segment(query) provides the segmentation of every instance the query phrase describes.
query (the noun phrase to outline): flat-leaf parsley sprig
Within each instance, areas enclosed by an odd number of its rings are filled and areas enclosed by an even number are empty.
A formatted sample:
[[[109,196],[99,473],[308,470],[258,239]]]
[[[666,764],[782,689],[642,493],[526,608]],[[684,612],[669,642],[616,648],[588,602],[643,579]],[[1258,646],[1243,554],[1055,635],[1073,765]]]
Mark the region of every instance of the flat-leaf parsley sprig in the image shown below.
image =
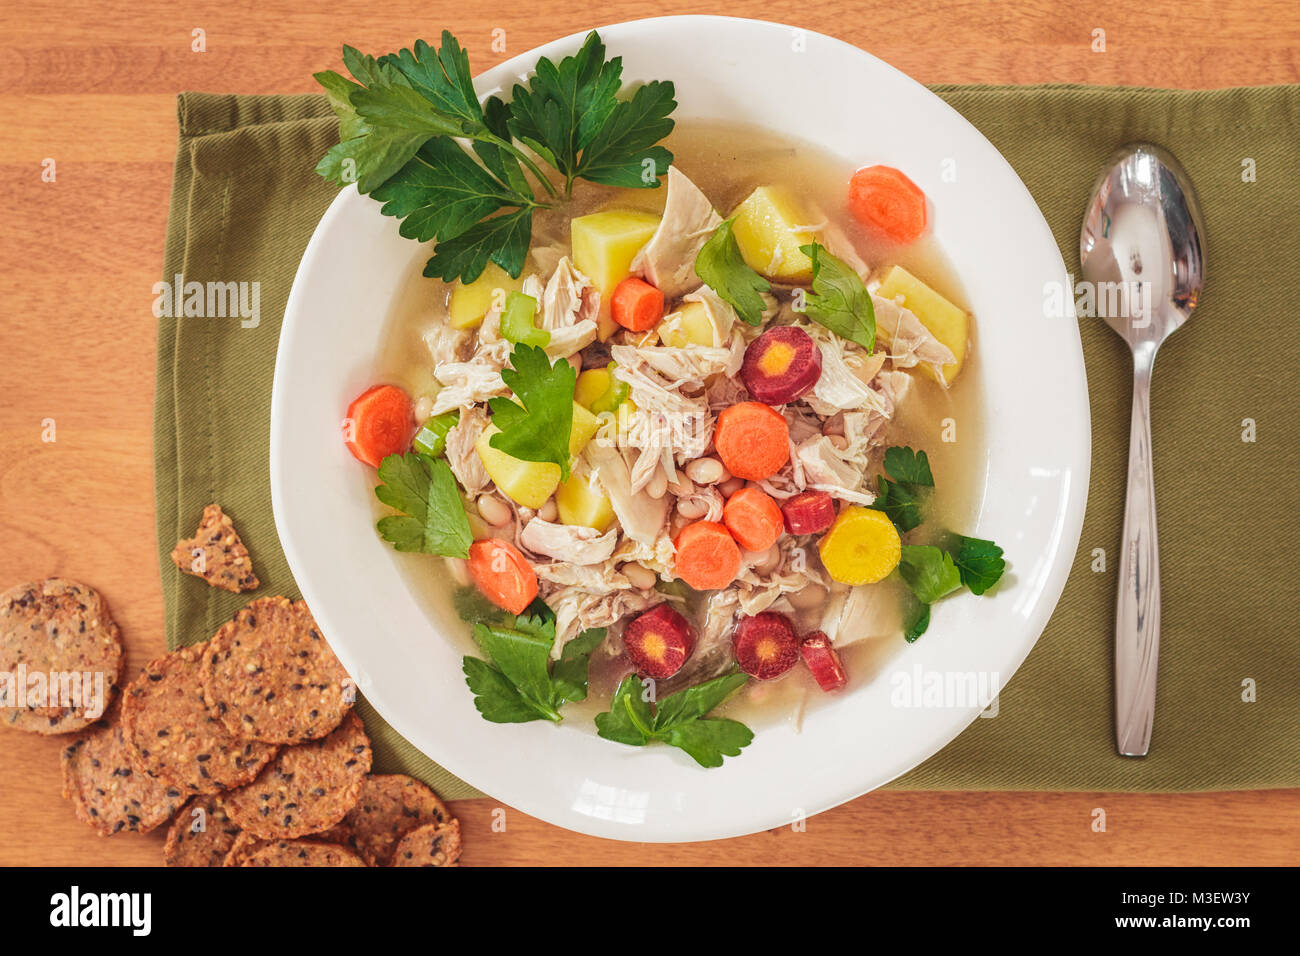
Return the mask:
[[[359,191],[383,202],[382,213],[400,219],[403,237],[438,243],[423,273],[427,276],[467,282],[477,279],[490,260],[516,278],[522,273],[531,235],[533,214],[561,198],[555,184],[536,162],[538,157],[563,177],[563,198],[568,199],[576,179],[623,187],[657,188],[673,157],[659,142],[671,132],[676,104],[672,82],[652,81],[637,88],[629,98],[620,100],[622,58],[606,59],[604,44],[593,30],[577,53],[556,63],[542,57],[528,82],[514,86],[511,104],[493,95],[481,103],[474,89],[467,53],[450,32],[443,31],[438,49],[421,40],[408,49],[376,58],[345,45],[342,59],[352,79],[330,70],[315,75],[340,121],[340,142],[320,160],[316,172],[340,186],[355,182]],[[538,200],[534,182],[547,193]]]

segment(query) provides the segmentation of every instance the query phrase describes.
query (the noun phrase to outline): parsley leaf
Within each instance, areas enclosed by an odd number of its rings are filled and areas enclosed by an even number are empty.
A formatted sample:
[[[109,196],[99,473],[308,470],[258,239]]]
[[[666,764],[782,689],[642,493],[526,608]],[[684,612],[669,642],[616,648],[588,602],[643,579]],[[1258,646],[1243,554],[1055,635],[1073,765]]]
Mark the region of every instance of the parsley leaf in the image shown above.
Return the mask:
[[[643,684],[634,674],[626,677],[619,685],[610,701],[610,710],[596,715],[595,721],[600,737],[633,746],[645,746],[653,737],[654,716],[652,707],[643,696]]]
[[[958,536],[960,543],[953,560],[960,573],[962,582],[976,595],[981,595],[994,586],[1005,571],[1005,562],[1002,549],[990,540],[964,536]]]
[[[576,54],[563,58],[558,65],[545,57],[539,60],[533,77],[525,85],[517,83],[512,92],[510,131],[565,176],[566,196],[577,177],[608,185],[654,189],[672,161],[672,153],[656,144],[671,132],[674,122],[666,117],[676,108],[673,83],[653,81],[638,88],[629,100],[618,100],[622,70],[621,57],[605,60],[605,47],[596,31],[592,31]]]
[[[619,685],[608,712],[597,715],[595,719],[599,736],[633,746],[642,746],[652,741],[659,741],[683,750],[704,767],[722,766],[724,756],[737,756],[753,739],[753,732],[741,722],[725,718],[705,718],[706,714],[747,681],[745,674],[732,673],[677,692],[653,706],[644,699],[642,681],[634,674],[628,676]]]
[[[440,38],[441,48],[436,50],[423,40],[417,40],[412,49],[403,49],[396,53],[380,58],[380,62],[398,70],[424,99],[433,104],[440,115],[459,121],[462,132],[486,129],[477,94],[474,90],[468,55],[449,31],[443,30]]]
[[[869,353],[874,351],[876,325],[872,300],[860,277],[844,262],[831,254],[817,242],[799,247],[812,261],[811,291],[805,294],[804,311],[809,318],[843,338],[861,345]]]
[[[922,507],[925,501],[924,494],[908,486],[891,482],[881,474],[878,479],[878,492],[875,499],[869,507],[884,512],[902,533],[913,530],[923,522],[923,512]]]
[[[490,660],[466,657],[462,665],[468,685],[475,695],[475,707],[485,719],[495,722],[523,722],[540,719],[558,722],[562,719],[558,709],[564,702],[585,700],[587,692],[589,656],[607,635],[604,627],[586,630],[566,644],[559,660],[552,665],[549,658],[556,638],[554,615],[544,603],[536,601],[521,615],[503,620],[499,613],[478,607],[472,599],[458,599],[457,605],[463,616],[473,619],[473,636]]]
[[[382,204],[381,213],[403,220],[398,230],[404,237],[420,241],[439,240],[423,274],[449,280],[459,277],[472,282],[491,259],[512,275],[521,274],[531,229],[532,197],[515,191],[495,178],[453,139],[440,137],[428,140],[398,172],[371,193]],[[509,207],[517,207],[510,214],[492,215]]]
[[[586,699],[588,688],[588,667],[591,654],[606,637],[605,628],[592,628],[582,632],[564,645],[560,659],[553,664],[551,674],[553,690],[557,699],[574,702]]]
[[[741,722],[726,718],[699,719],[684,725],[670,728],[660,739],[672,746],[682,749],[702,766],[708,768],[722,766],[724,756],[738,756],[743,748],[753,741],[753,732]]]
[[[621,75],[621,58],[606,62],[604,44],[593,30],[576,54],[563,58],[558,66],[548,58],[540,58],[528,85],[517,84],[512,91],[510,127],[515,136],[535,151],[571,182],[575,176],[580,154],[616,107]]]
[[[566,199],[577,177],[608,185],[654,188],[672,161],[671,153],[656,144],[673,129],[674,89],[671,83],[653,81],[620,100],[621,58],[606,60],[604,42],[592,31],[578,53],[556,64],[542,57],[532,78],[514,87],[512,104],[492,95],[479,104],[466,51],[449,31],[442,31],[439,48],[420,40],[411,47],[375,59],[345,45],[342,57],[352,79],[330,70],[315,74],[340,122],[340,141],[318,162],[317,173],[340,186],[355,182],[359,191],[383,201],[383,213],[403,219],[402,236],[438,243],[423,274],[447,280],[474,281],[491,260],[516,278],[521,274],[530,239],[534,209],[550,206],[535,199],[533,181],[555,198],[556,188],[534,159],[538,155],[564,177]]]
[[[519,692],[497,667],[479,658],[467,656],[463,659],[462,666],[468,686],[475,696],[475,707],[486,720],[496,723],[508,723],[529,722],[544,717]]]
[[[578,177],[604,185],[631,188],[657,188],[672,162],[673,154],[664,147],[655,145],[672,131],[675,122],[667,117],[676,107],[674,84],[666,81],[652,81],[637,88],[630,100],[619,102],[584,151],[577,169]]]
[[[539,462],[553,462],[561,468],[561,480],[568,480],[570,465],[569,449],[576,375],[573,366],[563,359],[552,364],[542,348],[517,344],[511,354],[512,368],[502,370],[502,379],[514,393],[518,402],[505,397],[493,397],[489,402],[494,424],[501,430],[490,438],[490,446],[521,460]]]
[[[898,572],[921,603],[930,604],[962,586],[961,575],[954,563],[951,555],[937,547],[929,545],[902,545]]]
[[[934,487],[934,482],[926,451],[915,452],[912,448],[905,446],[892,446],[886,450],[883,461],[884,467],[888,474],[897,481],[927,487]]]
[[[382,517],[377,524],[378,532],[399,551],[429,553],[449,557],[466,558],[473,538],[455,478],[446,462],[415,453],[388,455],[380,464],[377,475],[383,483],[374,490],[381,502],[405,514]]]
[[[760,325],[766,304],[761,294],[770,291],[770,282],[747,265],[743,258],[733,231],[734,217],[722,222],[700,249],[695,260],[694,269],[697,277],[717,293],[722,299],[733,307],[744,321],[751,325]]]
[[[909,447],[894,446],[886,450],[884,458],[884,474],[878,476],[878,494],[870,507],[885,513],[901,532],[911,531],[924,522],[924,507],[934,483],[926,452],[916,453]]]
[[[914,643],[929,627],[931,610],[930,605],[919,601],[910,592],[906,594],[907,601],[904,607],[903,622],[904,631],[903,635],[906,643]]]

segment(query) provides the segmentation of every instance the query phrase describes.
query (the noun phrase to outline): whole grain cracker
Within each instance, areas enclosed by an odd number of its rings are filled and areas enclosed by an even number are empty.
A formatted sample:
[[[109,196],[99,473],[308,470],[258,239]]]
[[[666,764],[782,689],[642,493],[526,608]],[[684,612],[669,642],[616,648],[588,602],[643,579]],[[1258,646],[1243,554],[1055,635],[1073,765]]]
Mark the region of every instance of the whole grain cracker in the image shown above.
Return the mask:
[[[445,867],[456,866],[461,853],[461,843],[459,821],[454,819],[445,824],[429,823],[413,829],[400,840],[395,848],[391,867]]]
[[[328,829],[341,822],[356,802],[372,760],[371,747],[359,717],[350,712],[337,729],[322,739],[287,747],[265,767],[254,781],[229,793],[224,802],[231,819],[253,836],[265,839],[294,839]]]
[[[136,753],[135,766],[189,794],[208,794],[240,786],[252,780],[277,752],[277,746],[235,737],[214,717],[203,699],[201,663],[209,645],[203,644],[182,648],[151,662],[124,693],[122,707],[123,732]]]
[[[320,738],[333,730],[350,710],[355,694],[355,687],[320,632],[305,603],[276,596],[252,601],[217,632],[203,661],[204,699],[232,734],[270,743],[293,743]]]
[[[0,725],[47,736],[78,731],[97,721],[110,704],[120,675],[123,652],[119,629],[112,619],[101,595],[95,589],[71,580],[53,578],[16,586],[0,595]]]
[[[163,852],[165,864],[170,867],[221,867],[223,863],[242,831],[229,818],[217,797],[212,795],[201,795],[193,798],[176,816],[167,837]]]
[[[171,555],[172,561],[182,572],[205,579],[209,585],[235,593],[257,589],[260,583],[253,570],[250,556],[231,520],[216,503],[205,506],[201,521],[193,538],[179,540]]]
[[[405,775],[370,775],[363,784],[356,806],[351,809],[343,822],[351,829],[355,847],[371,866],[386,866],[391,862],[394,849],[402,837],[414,828],[430,823],[443,824],[449,822],[452,818],[445,805],[433,790],[420,781]]]
[[[85,732],[62,751],[63,797],[73,802],[77,815],[104,836],[126,831],[144,833],[156,828],[172,817],[185,798],[178,788],[154,779],[135,769],[131,761],[132,751],[124,737],[116,706],[103,723]]]
[[[266,843],[244,856],[238,865],[245,867],[366,867],[365,863],[357,853],[343,846],[310,840],[280,840]]]

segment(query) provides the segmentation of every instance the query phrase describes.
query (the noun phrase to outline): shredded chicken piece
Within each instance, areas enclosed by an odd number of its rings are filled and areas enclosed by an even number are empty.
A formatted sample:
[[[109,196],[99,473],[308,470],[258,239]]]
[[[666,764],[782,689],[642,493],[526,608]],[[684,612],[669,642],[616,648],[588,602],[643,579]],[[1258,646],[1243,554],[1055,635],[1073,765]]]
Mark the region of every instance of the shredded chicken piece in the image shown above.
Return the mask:
[[[699,632],[695,649],[688,664],[692,679],[706,680],[723,673],[732,666],[733,654],[731,637],[736,614],[739,607],[740,595],[738,590],[733,587],[713,593],[706,602],[704,622]]]
[[[838,587],[833,590],[823,611],[820,628],[837,648],[864,640],[882,638],[896,638],[902,634],[902,609],[899,601],[890,595],[885,585],[875,584],[847,588]]]
[[[712,437],[713,418],[704,395],[686,395],[683,390],[690,388],[702,391],[706,379],[726,368],[731,359],[731,349],[695,347],[687,348],[657,347],[638,348],[622,345],[611,348],[616,377],[628,384],[637,409],[628,419],[628,427],[620,437],[626,448],[640,450],[630,473],[632,491],[639,492],[646,488],[661,470],[669,481],[675,477],[675,465],[704,454]]]
[[[571,565],[592,565],[602,563],[609,559],[614,550],[618,535],[616,527],[602,533],[588,527],[554,523],[534,516],[523,528],[520,534],[520,542],[528,551]]]
[[[771,608],[784,595],[802,590],[811,584],[827,585],[828,581],[819,561],[811,555],[806,544],[791,536],[784,536],[779,541],[780,559],[772,570],[762,574],[753,566],[744,567],[730,588],[737,593],[740,609],[745,615],[752,615]]]
[[[598,435],[588,446],[585,453],[597,482],[608,497],[625,536],[640,543],[653,546],[666,524],[670,502],[667,498],[655,499],[643,491],[633,489],[630,469],[621,451],[608,439]]]
[[[434,376],[443,386],[434,397],[433,416],[455,409],[466,409],[474,405],[484,403],[493,397],[506,394],[507,390],[500,373],[507,363],[510,347],[509,342],[500,341],[491,344],[481,345],[472,358],[467,361],[442,364],[434,367]]]
[[[822,372],[812,391],[803,398],[811,408],[820,415],[827,417],[840,410],[854,410],[869,406],[883,411],[879,397],[868,385],[869,377],[864,379],[859,373],[868,370],[871,359],[861,347],[845,340],[818,325],[799,323],[801,327],[813,337],[822,355]]]
[[[955,357],[949,348],[938,340],[911,311],[904,308],[893,299],[888,299],[873,293],[872,297],[878,332],[889,345],[891,362],[898,368],[906,368],[918,365],[928,365],[934,371],[939,382],[946,388],[946,382],[942,373],[943,366],[955,362]]]
[[[738,316],[733,307],[720,298],[713,289],[706,285],[702,285],[694,291],[683,297],[682,302],[697,302],[703,305],[714,331],[714,346],[720,346],[729,339],[732,331],[738,320]]]
[[[490,421],[482,405],[475,405],[461,410],[458,422],[446,435],[445,456],[453,474],[466,493],[472,496],[477,494],[491,482],[474,446]]]
[[[838,449],[826,435],[801,443],[796,450],[797,467],[802,469],[806,487],[830,493],[838,498],[861,504],[870,504],[876,499],[873,493],[862,489],[866,460],[855,460],[849,456],[849,449]]]
[[[591,628],[612,626],[626,616],[637,613],[662,602],[662,597],[653,590],[645,591],[626,589],[603,593],[593,593],[578,587],[567,587],[551,592],[545,599],[556,615],[556,637],[551,654],[553,658],[558,659],[565,644],[583,631]]]
[[[675,550],[672,540],[665,526],[659,532],[652,542],[647,543],[625,536],[620,541],[614,553],[614,560],[619,563],[635,562],[657,573],[662,580],[668,581],[674,579],[673,564]]]
[[[865,280],[870,273],[870,268],[857,252],[852,240],[848,237],[838,224],[826,218],[820,208],[814,207],[812,212],[823,220],[815,228],[801,227],[805,231],[815,231],[820,233],[820,242],[832,255],[841,260]]]
[[[472,349],[473,331],[469,329],[454,329],[444,318],[439,320],[425,332],[423,339],[435,366],[462,361],[468,357]]]
[[[709,200],[697,186],[675,166],[670,166],[667,175],[667,194],[663,216],[654,234],[633,260],[632,269],[661,291],[668,300],[676,299],[701,285],[694,271],[695,259],[700,249],[722,221]]]
[[[568,256],[563,256],[559,261],[544,290],[540,304],[541,320],[538,324],[541,329],[552,330],[575,324],[577,313],[581,307],[583,291],[591,286],[590,280],[576,269]]]

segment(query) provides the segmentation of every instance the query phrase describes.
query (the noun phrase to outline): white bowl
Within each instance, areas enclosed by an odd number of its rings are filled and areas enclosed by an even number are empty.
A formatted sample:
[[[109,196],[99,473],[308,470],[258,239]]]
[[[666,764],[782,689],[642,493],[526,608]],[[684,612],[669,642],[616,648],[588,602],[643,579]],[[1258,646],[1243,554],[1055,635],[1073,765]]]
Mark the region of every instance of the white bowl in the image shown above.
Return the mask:
[[[1011,561],[1009,577],[992,596],[964,594],[937,604],[928,634],[896,655],[874,681],[810,712],[799,734],[785,724],[763,728],[742,755],[707,771],[671,747],[623,747],[573,725],[487,723],[477,714],[461,671],[464,640],[440,633],[397,570],[394,554],[374,531],[371,472],[355,463],[340,439],[340,421],[351,398],[366,388],[384,317],[427,248],[399,237],[397,223],[352,187],[341,192],[318,225],[299,267],[282,327],[272,403],[270,462],[274,511],[282,545],[301,591],[345,667],[380,714],[429,758],[506,804],[557,825],[604,837],[640,841],[687,841],[729,837],[782,825],[849,800],[902,774],[942,748],[977,717],[981,705],[903,708],[890,702],[899,674],[985,674],[1005,684],[1036,642],[1062,591],[1078,543],[1089,475],[1089,416],[1081,345],[1074,320],[1043,317],[1046,284],[1066,282],[1066,271],[1050,230],[1023,184],[993,146],[954,110],[914,81],[859,49],[822,35],[768,22],[689,16],[642,20],[599,28],[610,54],[623,57],[625,80],[673,79],[681,117],[723,118],[778,128],[852,161],[890,164],[905,170],[934,201],[936,238],[955,268],[977,318],[986,407],[985,489],[972,534],[998,541]],[[543,54],[556,60],[580,46],[581,33],[513,58],[477,78],[479,92],[510,84]],[[957,182],[941,181],[941,162],[956,160]]]

